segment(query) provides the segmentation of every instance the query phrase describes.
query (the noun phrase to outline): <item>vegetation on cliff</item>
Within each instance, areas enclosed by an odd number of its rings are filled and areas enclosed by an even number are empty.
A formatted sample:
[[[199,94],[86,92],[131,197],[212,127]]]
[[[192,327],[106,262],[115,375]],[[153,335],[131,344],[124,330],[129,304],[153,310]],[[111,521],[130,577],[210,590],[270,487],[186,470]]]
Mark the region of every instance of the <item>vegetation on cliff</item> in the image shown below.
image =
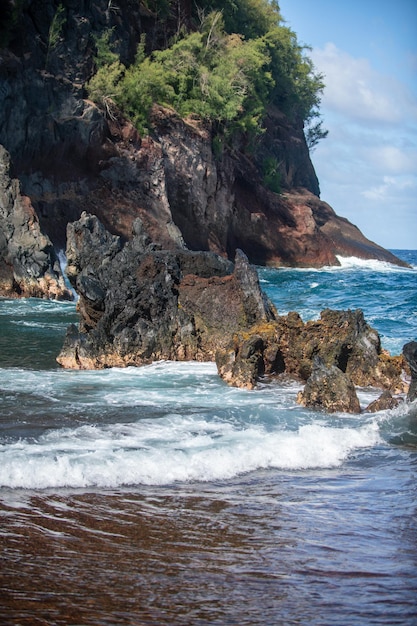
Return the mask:
[[[239,0],[235,2],[200,1],[187,25],[182,23],[169,43],[162,49],[152,49],[144,38],[139,43],[135,61],[127,68],[111,50],[111,32],[105,32],[97,42],[97,71],[88,84],[89,96],[110,111],[113,101],[131,118],[143,133],[149,129],[149,112],[153,103],[172,107],[183,117],[190,115],[212,122],[218,137],[245,136],[252,137],[262,132],[267,108],[273,104],[291,119],[305,124],[307,138],[311,146],[327,134],[318,122],[320,97],[323,87],[322,76],[314,71],[313,64],[297,41],[295,33],[283,24],[278,4],[264,0]],[[178,2],[165,0],[153,2],[152,9],[168,20],[171,7]]]
[[[283,22],[278,5],[262,0],[138,0],[4,0],[0,8],[0,39],[6,47],[0,51],[0,142],[10,156],[11,172],[21,186],[22,195],[29,198],[41,229],[56,250],[65,247],[67,226],[87,210],[98,217],[111,233],[130,241],[134,222],[139,216],[148,235],[156,245],[171,250],[185,245],[191,250],[213,251],[232,260],[238,247],[256,264],[317,267],[337,263],[337,255],[400,261],[365,238],[353,225],[337,216],[319,197],[320,189],[302,130],[316,140],[321,135],[318,108],[323,83],[294,34]],[[146,139],[131,124],[132,117],[142,130],[153,130]],[[1,208],[12,231],[13,217],[7,206]],[[101,106],[88,101],[86,87]],[[5,260],[6,276],[13,276],[9,261]],[[32,259],[32,247],[21,253]]]

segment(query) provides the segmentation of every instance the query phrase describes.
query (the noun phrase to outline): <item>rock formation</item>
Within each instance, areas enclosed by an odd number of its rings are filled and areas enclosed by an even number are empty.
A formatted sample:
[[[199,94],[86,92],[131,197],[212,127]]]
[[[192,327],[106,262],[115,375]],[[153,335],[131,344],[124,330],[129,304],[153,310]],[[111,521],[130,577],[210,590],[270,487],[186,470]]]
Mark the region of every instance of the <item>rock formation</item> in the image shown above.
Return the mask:
[[[338,412],[353,413],[360,413],[360,404],[356,394],[355,387],[350,376],[343,372],[336,365],[326,366],[324,360],[319,357],[314,357],[312,372],[306,383],[303,391],[298,394],[297,400],[302,406],[322,409],[330,413]]]
[[[211,252],[172,251],[158,249],[151,242],[139,219],[134,222],[134,235],[130,242],[123,244],[120,238],[107,232],[96,217],[84,213],[81,219],[68,227],[67,270],[70,281],[80,295],[78,306],[81,317],[80,328],[70,327],[58,360],[63,366],[78,369],[138,365],[161,359],[188,360],[213,360],[216,350],[223,347],[230,337],[240,329],[249,329],[255,323],[266,322],[275,318],[275,310],[260,289],[256,270],[250,267],[244,254],[238,250],[234,264]]]
[[[132,238],[127,242],[108,232],[95,216],[84,213],[79,220],[68,226],[67,275],[79,295],[80,326],[69,328],[58,362],[65,367],[83,369],[146,364],[159,359],[216,361],[220,376],[231,385],[253,389],[261,379],[288,376],[307,383],[299,401],[307,406],[318,406],[327,410],[360,411],[353,385],[374,385],[397,393],[403,391],[402,371],[404,364],[402,357],[391,357],[381,350],[379,334],[367,324],[361,311],[323,311],[319,320],[304,323],[296,312],[280,316],[260,288],[256,269],[250,266],[244,253],[238,250],[234,264],[215,253],[182,249],[164,250],[154,244],[139,218],[135,220]]]
[[[281,316],[266,324],[255,325],[250,331],[236,334],[225,349],[219,349],[216,354],[216,361],[220,375],[229,383],[237,386],[254,387],[261,376],[278,377],[284,374],[305,382],[312,373],[314,359],[319,356],[327,368],[334,366],[349,376],[354,384],[360,386],[374,386],[390,389],[397,393],[405,390],[402,378],[404,360],[400,357],[392,357],[381,349],[379,334],[367,324],[361,310],[351,311],[334,311],[326,309],[322,312],[319,320],[304,323],[296,312]]]
[[[0,144],[0,295],[8,297],[22,296],[27,297],[41,297],[57,299],[72,299],[72,294],[65,285],[59,263],[51,242],[48,237],[41,233],[38,219],[29,198],[20,194],[19,182],[10,178],[10,162],[8,152]]]
[[[403,354],[409,366],[411,373],[411,380],[407,396],[407,399],[411,402],[417,399],[417,343],[415,340],[404,345],[403,350]]]
[[[280,111],[271,107],[265,121],[266,131],[259,145],[257,158],[251,159],[238,144],[225,149],[220,156],[213,151],[211,126],[195,119],[181,120],[174,111],[155,106],[151,118],[152,134],[141,138],[137,131],[109,101],[106,110],[100,110],[86,98],[85,85],[94,72],[95,40],[105,32],[112,32],[115,51],[126,65],[132,62],[140,36],[146,33],[155,46],[163,47],[172,27],[174,33],[178,21],[161,26],[156,17],[140,3],[121,0],[114,6],[106,0],[64,2],[63,21],[55,38],[51,39],[51,28],[58,9],[54,0],[32,0],[17,7],[19,18],[11,29],[0,33],[7,46],[0,51],[0,142],[11,155],[12,177],[19,180],[23,195],[34,210],[33,219],[38,220],[41,233],[48,237],[55,249],[65,249],[67,224],[78,219],[84,210],[97,216],[110,233],[130,240],[134,221],[139,217],[152,241],[168,251],[187,246],[190,250],[213,251],[233,261],[236,249],[241,248],[252,263],[260,264],[316,267],[338,263],[337,255],[382,259],[399,264],[404,264],[391,254],[365,238],[356,227],[336,215],[332,208],[319,198],[319,188],[300,122],[292,122]],[[283,193],[274,193],[264,186],[260,163],[264,154],[273,154],[278,164]],[[25,238],[26,259],[30,259],[32,244]],[[20,281],[16,286],[16,295],[25,292]],[[187,16],[185,2],[182,15]]]
[[[68,297],[56,258],[56,250],[67,247],[69,279],[79,294],[80,328],[71,327],[58,361],[68,367],[91,368],[145,363],[157,359],[216,359],[220,375],[231,383],[252,388],[262,376],[292,375],[306,381],[311,374],[314,357],[321,356],[327,368],[336,367],[356,384],[376,384],[388,389],[401,388],[401,364],[381,351],[378,334],[367,326],[361,313],[324,311],[320,320],[304,324],[296,313],[280,318],[260,290],[255,270],[247,263],[315,267],[338,264],[337,255],[377,259],[407,265],[387,251],[365,238],[360,231],[320,199],[318,183],[305,139],[301,119],[291,120],[275,106],[269,106],[255,154],[245,149],[243,137],[217,151],[213,147],[214,126],[192,116],[182,120],[174,110],[155,105],[150,114],[150,136],[142,136],[108,97],[101,109],[87,99],[86,84],[95,71],[96,42],[104,33],[112,33],[113,50],[127,67],[133,62],[139,40],[145,34],[149,51],[164,48],[171,35],[190,23],[190,3],[173,1],[165,23],[142,2],[97,0],[80,1],[33,0],[24,3],[7,1],[7,23],[0,30],[0,126],[0,196],[0,295]],[[266,155],[273,157],[282,186],[279,194],[265,186],[261,163]]]
[[[372,402],[366,407],[365,412],[372,413],[385,410],[389,410],[394,408],[399,405],[400,401],[398,398],[393,397],[392,393],[388,390],[384,390],[382,394],[378,398]]]

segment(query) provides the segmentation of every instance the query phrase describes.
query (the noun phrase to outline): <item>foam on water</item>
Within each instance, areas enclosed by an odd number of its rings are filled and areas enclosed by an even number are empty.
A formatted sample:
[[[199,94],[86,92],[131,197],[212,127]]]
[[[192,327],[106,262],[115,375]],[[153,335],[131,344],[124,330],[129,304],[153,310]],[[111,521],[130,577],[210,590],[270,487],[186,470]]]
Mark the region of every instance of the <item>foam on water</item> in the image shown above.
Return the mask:
[[[61,314],[66,312],[70,313],[75,312],[76,304],[72,301],[62,301],[31,298],[9,299],[0,297],[0,301],[1,305],[0,310],[0,316],[9,317],[18,317],[25,316],[30,317],[37,314],[45,314],[52,315],[56,313]]]
[[[261,390],[249,391],[229,387],[220,380],[213,363],[186,363],[161,362],[140,368],[112,369],[100,371],[55,371],[1,370],[0,387],[4,392],[1,408],[5,415],[7,402],[12,416],[10,426],[4,424],[0,448],[0,485],[14,488],[81,487],[112,487],[141,484],[167,484],[179,481],[207,481],[228,479],[246,472],[272,468],[291,470],[337,467],[352,453],[380,442],[379,427],[374,415],[359,419],[355,416],[321,416],[296,405],[295,400],[299,385],[265,385]],[[23,426],[19,426],[19,409]]]
[[[305,322],[318,319],[323,309],[327,308],[339,310],[362,309],[366,319],[380,334],[383,347],[393,354],[400,354],[405,343],[416,338],[416,321],[415,312],[417,308],[416,273],[416,253],[412,251],[392,252],[412,265],[408,268],[397,266],[383,261],[365,260],[354,257],[339,257],[340,266],[319,269],[303,268],[287,268],[283,269],[257,268],[264,289],[277,307],[280,314],[284,315],[291,311],[297,311]]]
[[[178,481],[202,481],[227,479],[246,472],[275,468],[294,471],[301,469],[338,467],[360,450],[389,442],[391,435],[408,431],[407,416],[395,415],[392,422],[388,412],[356,417],[342,415],[328,416],[303,409],[296,404],[297,384],[270,384],[254,392],[228,387],[219,377],[214,363],[155,363],[146,367],[92,371],[70,371],[37,364],[36,355],[56,336],[56,347],[51,351],[53,365],[63,337],[63,325],[75,317],[75,304],[30,299],[18,301],[1,300],[0,314],[3,327],[2,368],[0,372],[0,484],[9,487],[41,488],[67,486],[77,487],[172,483]],[[304,319],[314,316],[323,308],[354,308],[366,305],[365,316],[399,352],[404,342],[415,338],[415,287],[407,272],[414,277],[415,271],[377,262],[344,259],[342,267],[319,270],[260,270],[260,276],[279,310],[298,310]],[[365,407],[378,392],[363,390],[360,403]]]
[[[344,257],[340,255],[336,255],[337,258],[340,264],[340,268],[335,267],[331,269],[360,269],[369,270],[375,272],[389,272],[393,271],[398,272],[410,272],[410,268],[406,268],[384,261],[372,259],[363,259],[356,257]]]
[[[108,408],[162,407],[166,410],[176,407],[220,408],[253,406],[257,409],[267,406],[278,406],[287,405],[289,400],[293,402],[301,385],[294,382],[279,386],[269,385],[261,390],[251,391],[243,390],[228,386],[219,378],[215,363],[181,362],[172,362],[166,361],[141,367],[115,368],[94,371],[82,370],[56,370],[44,371],[16,369],[0,369],[0,391],[14,392],[47,398],[60,404],[79,408],[88,407],[93,404],[102,411]]]
[[[358,428],[338,428],[315,424],[302,426],[294,431],[276,429],[271,431],[259,424],[240,428],[220,420],[208,420],[202,416],[184,416],[175,414],[156,420],[141,420],[133,424],[90,425],[47,432],[34,442],[23,440],[0,447],[0,485],[15,488],[82,487],[94,486],[107,487],[142,484],[168,484],[178,481],[208,481],[228,479],[240,474],[260,469],[274,468],[292,470],[311,468],[329,468],[339,466],[352,452],[378,444],[380,439],[376,423],[371,421]]]

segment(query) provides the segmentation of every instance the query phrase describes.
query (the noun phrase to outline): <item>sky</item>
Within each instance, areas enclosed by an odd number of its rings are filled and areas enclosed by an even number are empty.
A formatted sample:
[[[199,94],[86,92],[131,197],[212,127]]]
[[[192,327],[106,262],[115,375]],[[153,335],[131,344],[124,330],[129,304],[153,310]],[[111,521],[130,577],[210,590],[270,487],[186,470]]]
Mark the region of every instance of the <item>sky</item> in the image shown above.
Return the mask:
[[[328,137],[322,140],[312,152],[311,157],[319,180],[322,200],[328,202],[336,212],[358,226],[366,237],[388,249],[417,249],[417,0],[278,0],[282,16],[287,24],[296,34],[299,43],[312,46],[307,53],[313,61],[316,70],[324,75],[325,88],[320,107],[324,128],[329,131]]]

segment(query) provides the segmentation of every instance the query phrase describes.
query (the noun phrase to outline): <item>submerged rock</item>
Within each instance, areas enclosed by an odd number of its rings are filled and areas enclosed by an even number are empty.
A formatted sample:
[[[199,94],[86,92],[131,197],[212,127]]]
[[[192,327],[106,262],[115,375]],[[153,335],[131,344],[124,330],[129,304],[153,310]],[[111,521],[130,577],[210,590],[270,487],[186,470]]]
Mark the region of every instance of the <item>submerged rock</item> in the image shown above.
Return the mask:
[[[308,379],[303,391],[299,393],[297,399],[298,403],[306,407],[323,409],[331,413],[337,412],[354,413],[360,413],[360,404],[351,377],[334,365],[326,366],[324,360],[319,357],[315,357],[313,364],[313,369],[311,375]]]
[[[388,410],[392,409],[396,407],[400,404],[400,400],[398,398],[394,398],[389,390],[385,390],[377,399],[372,402],[366,407],[365,412],[372,413],[384,410]]]

